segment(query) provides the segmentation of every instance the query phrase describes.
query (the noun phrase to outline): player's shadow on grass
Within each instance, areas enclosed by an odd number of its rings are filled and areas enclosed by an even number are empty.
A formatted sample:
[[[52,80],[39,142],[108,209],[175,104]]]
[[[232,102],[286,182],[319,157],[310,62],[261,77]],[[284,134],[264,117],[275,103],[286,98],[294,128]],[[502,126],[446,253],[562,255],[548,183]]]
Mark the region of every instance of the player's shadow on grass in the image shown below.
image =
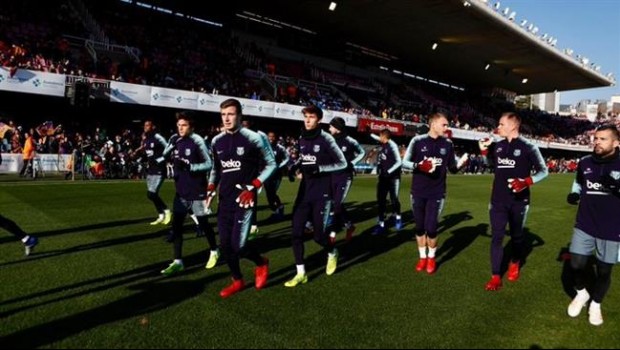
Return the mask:
[[[374,225],[352,238],[350,242],[338,245],[339,255],[338,273],[345,271],[354,266],[365,262],[373,258],[389,252],[394,249],[407,242],[411,241],[413,236],[410,230],[395,232],[389,229],[386,234],[376,236],[372,234],[375,228]],[[318,259],[319,265],[324,266],[326,262],[325,254],[321,257],[312,256],[311,258]]]
[[[523,260],[520,265],[523,269],[527,264],[527,260],[534,250],[536,248],[544,245],[545,241],[538,235],[531,232],[527,226],[524,230],[525,238],[525,243],[526,245]],[[512,238],[504,247],[504,250],[501,268],[501,275],[503,276],[508,269],[508,266],[512,256],[513,246]],[[507,240],[505,238],[504,242]]]
[[[488,224],[481,224],[474,226],[462,227],[450,232],[451,236],[439,245],[436,256],[437,256],[437,269],[441,268],[441,266],[454,258],[473,243],[479,236],[484,236],[488,229]]]
[[[461,211],[463,212],[449,214],[444,216],[442,221],[438,222],[438,233],[440,234],[447,231],[452,228],[466,221],[473,219],[473,217],[469,211]]]
[[[66,228],[54,230],[37,232],[31,232],[30,234],[34,235],[40,238],[71,233],[104,229],[108,229],[114,227],[125,226],[148,222],[152,220],[152,218],[142,218],[140,219],[122,220],[82,226],[70,228]],[[16,241],[13,237],[2,237],[0,240],[0,244]]]
[[[376,201],[362,202],[356,202],[344,203],[350,220],[355,223],[360,223],[368,220],[377,217],[377,205]]]
[[[17,313],[36,308],[99,292],[101,292],[149,279],[153,282],[171,279],[162,276],[159,271],[167,266],[167,262],[160,262],[149,265],[111,275],[99,277],[84,281],[22,296],[16,298],[0,301],[0,306],[3,309],[12,304],[23,303],[33,300],[45,299],[45,300],[18,307],[5,311],[0,311],[0,319]],[[182,277],[191,274],[204,271],[204,263],[206,256],[204,252],[200,252],[188,256],[184,258],[185,270],[178,275]],[[218,273],[211,276],[213,280],[217,279],[226,275],[225,273]]]
[[[571,255],[568,246],[560,249],[558,256],[556,260],[562,263],[561,283],[566,295],[573,299],[576,295],[574,275],[574,272],[571,266]],[[594,287],[596,272],[596,258],[592,255],[588,260],[584,273],[586,289],[591,292],[593,285]]]
[[[133,233],[130,235],[75,246],[63,249],[51,250],[44,250],[46,246],[39,246],[40,251],[36,251],[31,255],[18,260],[0,263],[0,267],[4,267],[19,264],[32,262],[64,255],[84,252],[99,249],[140,242],[145,240],[161,238],[163,241],[169,233],[169,229],[167,228],[154,232],[137,234]],[[184,235],[185,240],[189,240],[193,239],[189,232],[193,232],[194,225],[187,225],[184,227],[185,237]],[[195,239],[206,240],[206,237],[197,237]]]
[[[221,278],[221,274],[214,274],[197,280],[185,281],[162,279],[148,281],[133,285],[127,288],[138,292],[131,295],[101,306],[18,331],[0,338],[0,343],[6,346],[16,348],[30,348],[48,346],[79,333],[104,325],[140,316],[144,317],[142,322],[136,321],[136,327],[148,327],[148,314],[165,309],[202,294],[206,284]]]

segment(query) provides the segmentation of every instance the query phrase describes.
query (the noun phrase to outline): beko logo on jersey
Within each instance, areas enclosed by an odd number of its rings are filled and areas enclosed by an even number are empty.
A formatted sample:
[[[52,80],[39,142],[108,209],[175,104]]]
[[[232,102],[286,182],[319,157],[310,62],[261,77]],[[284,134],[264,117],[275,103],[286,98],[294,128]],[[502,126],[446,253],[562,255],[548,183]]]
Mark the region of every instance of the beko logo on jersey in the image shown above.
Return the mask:
[[[317,161],[317,157],[312,155],[307,154],[303,154],[301,157],[302,161],[305,162],[315,162]]]
[[[443,159],[438,157],[424,157],[424,160],[431,160],[435,165],[436,166],[441,166],[443,163]]]
[[[241,161],[237,161],[230,159],[232,160],[225,161],[221,161],[221,164],[223,168],[240,168],[241,166]]]
[[[510,166],[514,167],[516,165],[516,161],[508,158],[498,158],[498,165]]]
[[[602,184],[595,182],[591,182],[590,180],[586,180],[586,183],[587,189],[592,190],[594,190],[599,191],[603,189],[603,188]]]

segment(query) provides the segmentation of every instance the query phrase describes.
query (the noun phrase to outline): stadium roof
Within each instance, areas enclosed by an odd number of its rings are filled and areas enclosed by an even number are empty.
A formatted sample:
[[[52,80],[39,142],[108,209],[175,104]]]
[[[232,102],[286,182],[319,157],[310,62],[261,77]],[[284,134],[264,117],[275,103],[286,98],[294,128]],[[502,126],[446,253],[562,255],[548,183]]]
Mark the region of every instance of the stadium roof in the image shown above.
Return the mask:
[[[570,90],[608,86],[613,83],[610,79],[578,62],[573,58],[508,19],[480,0],[355,0],[337,1],[335,12],[328,9],[331,0],[237,0],[226,2],[228,11],[256,14],[303,27],[320,34],[379,51],[398,58],[383,65],[390,68],[405,71],[431,79],[467,88],[501,88],[521,94]],[[202,2],[181,2],[185,10],[205,16],[213,15],[213,9],[207,9]],[[178,8],[179,2],[169,1],[166,5]],[[433,43],[437,43],[437,50],[432,50]]]

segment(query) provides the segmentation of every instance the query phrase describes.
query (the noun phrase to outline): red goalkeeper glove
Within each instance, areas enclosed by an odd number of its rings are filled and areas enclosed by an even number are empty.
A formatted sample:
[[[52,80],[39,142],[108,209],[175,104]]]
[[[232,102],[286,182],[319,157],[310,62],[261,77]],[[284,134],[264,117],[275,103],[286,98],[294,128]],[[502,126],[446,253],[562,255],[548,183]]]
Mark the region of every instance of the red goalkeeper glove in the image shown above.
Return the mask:
[[[417,169],[425,173],[433,173],[436,167],[436,162],[431,158],[427,158],[417,164]]]
[[[261,187],[262,184],[260,180],[254,179],[251,184],[247,185],[239,185],[241,184],[236,185],[236,188],[242,190],[236,200],[240,207],[245,208],[251,208],[255,206],[256,200],[256,193],[257,189]]]
[[[533,185],[533,179],[530,177],[528,177],[524,179],[520,178],[515,179],[513,178],[508,179],[508,186],[514,193],[518,193]]]

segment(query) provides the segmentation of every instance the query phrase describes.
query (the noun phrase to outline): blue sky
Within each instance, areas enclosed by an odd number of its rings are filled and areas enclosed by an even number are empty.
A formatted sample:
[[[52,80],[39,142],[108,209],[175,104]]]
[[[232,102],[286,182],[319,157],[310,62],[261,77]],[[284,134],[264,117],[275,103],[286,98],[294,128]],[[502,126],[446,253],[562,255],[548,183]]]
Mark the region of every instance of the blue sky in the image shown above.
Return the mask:
[[[620,0],[500,0],[502,10],[506,7],[510,7],[510,12],[517,11],[517,22],[526,19],[539,27],[539,35],[546,33],[558,39],[557,47],[561,49],[571,48],[575,51],[573,55],[580,54],[587,57],[601,67],[601,71],[605,74],[612,72],[620,83]],[[572,104],[584,99],[600,99],[609,100],[612,95],[620,95],[620,85],[613,87],[570,91],[561,93],[561,104]],[[490,4],[495,4],[498,0],[489,0]]]

